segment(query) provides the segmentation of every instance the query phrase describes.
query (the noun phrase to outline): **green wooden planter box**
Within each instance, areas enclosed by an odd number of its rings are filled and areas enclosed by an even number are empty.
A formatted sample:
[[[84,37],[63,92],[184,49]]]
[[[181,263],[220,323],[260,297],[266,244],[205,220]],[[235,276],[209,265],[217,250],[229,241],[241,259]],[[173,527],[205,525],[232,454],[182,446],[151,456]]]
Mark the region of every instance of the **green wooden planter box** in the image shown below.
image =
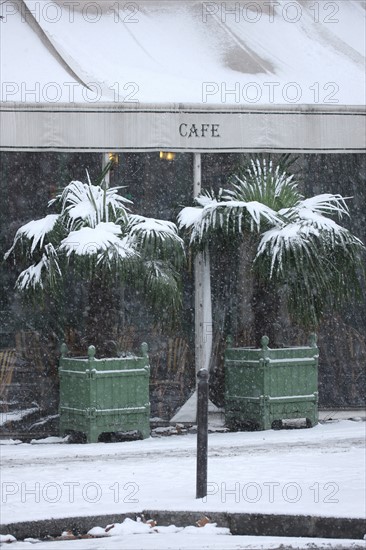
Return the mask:
[[[311,334],[309,346],[274,349],[268,347],[269,339],[265,335],[261,340],[262,349],[248,348],[232,348],[229,341],[225,354],[225,420],[228,427],[233,430],[250,424],[255,429],[265,430],[274,427],[279,427],[284,419],[305,418],[307,427],[315,426],[318,422],[318,357],[319,353],[316,343],[316,336]]]
[[[61,436],[70,431],[76,431],[86,433],[87,442],[97,442],[100,434],[106,432],[117,432],[138,431],[144,439],[150,436],[149,378],[150,374],[149,360],[147,352],[147,344],[141,344],[142,357],[126,357],[106,359],[95,359],[95,346],[88,347],[88,357],[67,358],[67,347],[64,343],[61,348],[61,355],[59,368],[60,388],[60,430]]]

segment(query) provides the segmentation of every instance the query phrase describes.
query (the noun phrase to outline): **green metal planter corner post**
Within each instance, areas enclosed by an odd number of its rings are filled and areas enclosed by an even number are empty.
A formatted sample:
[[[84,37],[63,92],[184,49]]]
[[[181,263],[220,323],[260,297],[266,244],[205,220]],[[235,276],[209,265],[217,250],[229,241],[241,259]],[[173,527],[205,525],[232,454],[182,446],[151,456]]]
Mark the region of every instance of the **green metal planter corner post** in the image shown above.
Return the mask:
[[[196,498],[202,498],[207,496],[207,470],[208,448],[208,404],[209,374],[207,369],[200,369],[197,374],[198,382],[198,386],[197,390],[198,394],[197,399],[197,466],[196,489]]]
[[[76,431],[86,433],[87,442],[97,442],[101,433],[136,431],[144,438],[150,437],[150,420],[149,385],[150,370],[147,344],[143,343],[141,347],[141,356],[123,357],[100,359],[95,358],[96,350],[94,346],[88,346],[88,357],[67,357],[68,351],[66,344],[62,344],[59,370],[60,382],[60,432],[63,436],[67,431]]]
[[[305,418],[307,427],[315,426],[318,422],[318,362],[319,352],[316,342],[316,335],[311,333],[308,346],[272,349],[268,347],[269,341],[268,336],[263,336],[261,340],[261,348],[232,348],[232,338],[227,339],[227,348],[225,354],[225,410],[226,424],[234,429],[248,423],[261,430],[265,430],[275,426],[280,427],[283,419]]]

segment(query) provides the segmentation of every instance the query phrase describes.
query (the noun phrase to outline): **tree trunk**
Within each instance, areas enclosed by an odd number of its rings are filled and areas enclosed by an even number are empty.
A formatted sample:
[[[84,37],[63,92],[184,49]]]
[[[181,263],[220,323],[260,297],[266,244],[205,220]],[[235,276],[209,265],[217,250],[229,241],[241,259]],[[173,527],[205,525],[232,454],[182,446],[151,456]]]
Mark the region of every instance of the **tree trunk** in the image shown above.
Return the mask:
[[[87,332],[87,344],[96,346],[96,353],[97,357],[112,357],[117,355],[117,346],[118,305],[118,299],[115,285],[106,277],[101,274],[93,277],[90,282],[89,291],[89,304],[87,314],[86,328]]]
[[[277,338],[277,325],[279,321],[279,297],[274,286],[269,282],[265,282],[255,277],[252,301],[252,305],[254,317],[254,323],[255,345],[260,347],[260,340],[263,335],[267,335],[270,341],[269,346],[271,347],[275,347]]]

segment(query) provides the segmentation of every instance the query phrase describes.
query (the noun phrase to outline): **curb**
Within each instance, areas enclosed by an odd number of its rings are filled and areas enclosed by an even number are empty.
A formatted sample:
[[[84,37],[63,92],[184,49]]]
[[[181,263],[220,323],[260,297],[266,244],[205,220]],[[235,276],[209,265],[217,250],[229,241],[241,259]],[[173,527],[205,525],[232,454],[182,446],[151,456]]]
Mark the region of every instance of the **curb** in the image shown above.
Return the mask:
[[[169,525],[173,524],[179,527],[194,525],[202,516],[206,516],[221,527],[228,527],[233,535],[324,538],[341,539],[363,539],[366,532],[366,521],[362,518],[344,518],[298,515],[252,514],[210,512],[145,510],[140,513],[115,514],[80,517],[62,518],[23,522],[0,525],[0,533],[5,534],[10,534],[19,540],[29,537],[40,538],[60,536],[63,531],[70,530],[77,534],[84,534],[93,527],[123,522],[126,518],[134,519],[138,516],[143,516],[148,519],[152,518],[160,525]]]

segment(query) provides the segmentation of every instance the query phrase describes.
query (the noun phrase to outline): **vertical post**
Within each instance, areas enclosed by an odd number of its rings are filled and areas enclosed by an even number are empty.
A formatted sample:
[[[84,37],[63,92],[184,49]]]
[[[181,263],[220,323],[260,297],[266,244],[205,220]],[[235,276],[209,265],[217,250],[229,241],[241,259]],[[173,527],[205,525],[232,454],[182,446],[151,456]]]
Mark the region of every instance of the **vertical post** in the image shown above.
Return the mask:
[[[202,280],[202,268],[203,256],[201,252],[198,252],[194,260],[195,292],[195,370],[197,375],[199,370],[204,367],[202,360],[203,350],[203,341],[202,337],[203,333],[202,329],[203,325],[203,311]],[[193,198],[197,197],[201,191],[201,153],[193,153]],[[196,387],[198,383],[198,379],[196,377]]]
[[[102,171],[106,167],[110,160],[109,158],[109,154],[107,153],[103,153],[102,156]],[[104,180],[105,182],[106,187],[109,188],[110,186],[110,170],[105,176]]]
[[[201,369],[205,369],[209,370],[212,344],[212,319],[211,296],[209,254],[207,249],[205,253],[197,252],[194,262],[195,294],[195,364],[196,376]],[[197,391],[198,379],[196,379],[196,389],[194,393],[175,415],[171,420],[173,422],[197,422]],[[201,191],[201,153],[193,153],[193,198],[197,197]]]
[[[207,249],[204,253],[198,252],[195,258],[195,356],[196,374],[201,369],[209,369],[209,365],[212,345],[212,318],[209,253]],[[201,153],[194,153],[193,188],[193,196],[195,197],[199,195],[201,191]]]
[[[201,154],[199,153],[194,153],[193,175],[193,196],[194,198],[198,196],[201,192]]]
[[[202,498],[207,496],[207,470],[208,448],[208,404],[209,374],[207,369],[200,369],[197,374],[198,382],[198,386],[197,390],[198,394],[197,403],[197,457],[196,480],[196,498]]]

